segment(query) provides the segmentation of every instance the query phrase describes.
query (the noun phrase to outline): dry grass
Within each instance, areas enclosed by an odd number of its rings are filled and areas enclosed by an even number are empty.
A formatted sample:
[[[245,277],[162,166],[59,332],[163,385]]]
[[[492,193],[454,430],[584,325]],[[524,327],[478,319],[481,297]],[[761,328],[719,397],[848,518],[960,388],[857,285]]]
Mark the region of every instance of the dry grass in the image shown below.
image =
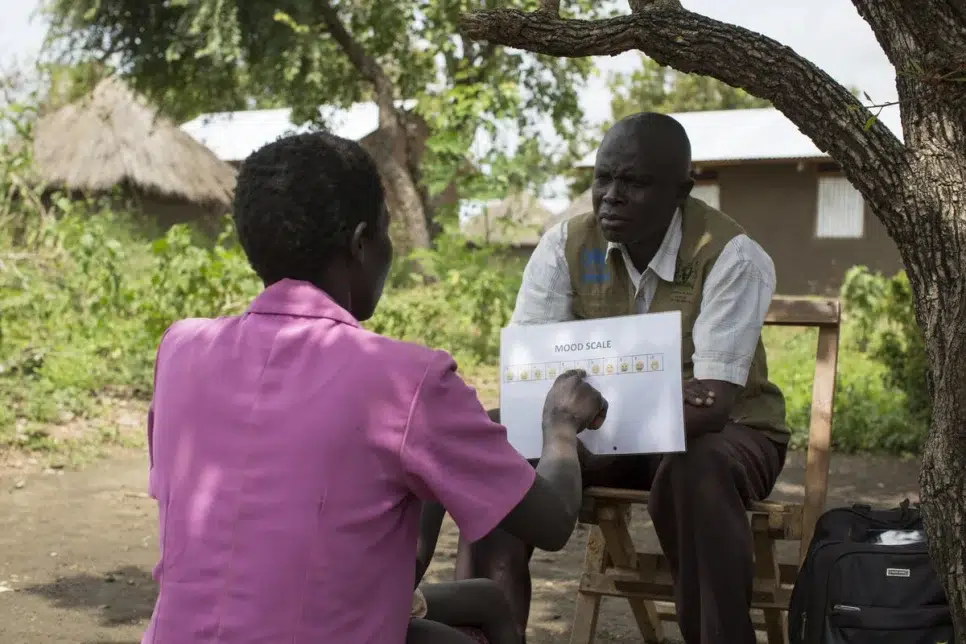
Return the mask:
[[[195,204],[229,205],[235,185],[235,169],[219,159],[206,147],[198,142],[136,95],[118,79],[111,77],[101,82],[90,95],[39,119],[34,131],[34,162],[40,179],[51,186],[84,192],[104,192],[125,184],[164,196],[182,199]]]

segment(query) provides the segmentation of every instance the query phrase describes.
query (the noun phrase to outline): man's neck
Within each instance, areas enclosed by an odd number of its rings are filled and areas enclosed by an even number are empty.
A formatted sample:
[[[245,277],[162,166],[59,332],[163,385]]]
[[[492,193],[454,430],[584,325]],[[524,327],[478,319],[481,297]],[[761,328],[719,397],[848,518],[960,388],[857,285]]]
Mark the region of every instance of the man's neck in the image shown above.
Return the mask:
[[[640,273],[644,273],[657,253],[663,242],[663,235],[660,238],[640,241],[627,244],[625,246],[627,253],[636,269]]]

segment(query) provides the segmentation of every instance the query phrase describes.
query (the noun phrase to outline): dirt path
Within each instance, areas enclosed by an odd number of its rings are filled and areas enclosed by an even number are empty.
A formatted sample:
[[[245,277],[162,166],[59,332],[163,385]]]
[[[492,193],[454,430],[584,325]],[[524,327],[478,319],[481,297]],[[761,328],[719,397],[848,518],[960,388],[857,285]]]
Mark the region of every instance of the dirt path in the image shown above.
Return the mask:
[[[150,574],[156,555],[154,503],[145,496],[145,463],[142,455],[127,453],[78,471],[52,471],[23,474],[0,473],[0,644],[72,643],[77,644],[137,643],[152,609],[155,590]],[[534,561],[534,601],[531,622],[530,644],[566,641],[586,531],[579,532],[563,552],[552,555],[538,552]],[[906,497],[916,497],[918,463],[891,459],[842,457],[833,459],[831,504],[857,501],[892,505]],[[598,642],[638,642],[627,606],[615,600],[603,603]],[[452,524],[447,525],[431,575],[438,579],[450,576],[452,570],[456,536]],[[793,498],[801,493],[802,473],[801,458],[794,454],[778,487],[778,496]],[[654,539],[639,516],[638,531],[651,548]]]

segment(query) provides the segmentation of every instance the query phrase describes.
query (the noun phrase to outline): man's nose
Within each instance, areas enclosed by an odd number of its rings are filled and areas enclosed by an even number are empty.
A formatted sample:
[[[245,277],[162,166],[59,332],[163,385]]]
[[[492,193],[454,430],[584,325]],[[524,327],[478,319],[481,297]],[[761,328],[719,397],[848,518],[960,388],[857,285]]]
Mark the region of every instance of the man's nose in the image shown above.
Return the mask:
[[[623,203],[623,198],[617,182],[612,182],[604,193],[602,200],[609,204],[619,203]]]

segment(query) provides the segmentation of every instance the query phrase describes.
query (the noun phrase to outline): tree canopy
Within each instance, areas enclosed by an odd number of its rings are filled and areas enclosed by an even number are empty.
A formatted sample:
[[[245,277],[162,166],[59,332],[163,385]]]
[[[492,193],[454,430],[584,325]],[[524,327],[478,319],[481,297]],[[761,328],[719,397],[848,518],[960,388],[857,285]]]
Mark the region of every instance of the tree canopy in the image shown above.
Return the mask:
[[[210,0],[165,2],[138,0],[48,0],[45,9],[52,22],[47,49],[58,61],[109,60],[135,87],[176,120],[186,120],[205,112],[276,106],[292,107],[295,122],[320,121],[318,105],[343,106],[370,99],[381,106],[380,127],[399,133],[405,117],[392,101],[416,100],[416,112],[428,125],[432,135],[422,162],[394,169],[392,158],[381,159],[388,187],[405,192],[413,208],[428,208],[429,195],[440,191],[470,165],[491,171],[460,184],[474,196],[485,197],[546,178],[554,165],[566,158],[584,130],[577,95],[593,66],[589,59],[566,59],[532,54],[462,38],[456,28],[463,11],[495,7],[493,0],[283,0]],[[591,0],[581,0],[570,7],[573,17],[601,17],[608,12]],[[538,130],[548,120],[565,145],[554,150]],[[527,0],[523,8],[537,9],[538,0]],[[516,142],[525,142],[519,157]]]
[[[640,68],[628,73],[614,73],[608,80],[608,86],[612,93],[611,105],[613,120],[617,120],[639,111],[652,111],[666,113],[743,109],[770,107],[769,101],[755,97],[743,90],[729,85],[711,77],[683,73],[660,64],[649,58],[642,56],[642,64]]]

